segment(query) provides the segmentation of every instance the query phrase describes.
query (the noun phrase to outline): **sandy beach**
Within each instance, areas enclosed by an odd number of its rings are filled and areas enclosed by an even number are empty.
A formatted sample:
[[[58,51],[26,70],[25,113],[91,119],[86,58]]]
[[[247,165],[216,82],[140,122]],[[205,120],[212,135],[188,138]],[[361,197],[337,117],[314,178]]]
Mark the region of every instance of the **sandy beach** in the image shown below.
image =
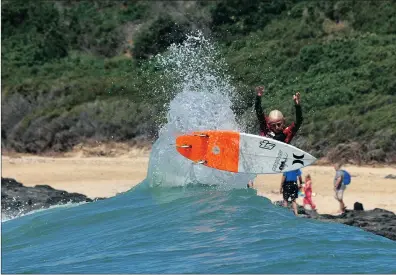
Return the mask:
[[[79,156],[59,157],[44,157],[25,155],[16,155],[2,156],[2,177],[8,177],[13,178],[27,186],[48,185],[54,188],[71,192],[78,192],[92,198],[99,197],[109,197],[128,190],[140,182],[146,177],[149,158],[149,152],[143,152],[139,154],[115,157],[83,157]],[[396,180],[384,178],[389,174],[396,175],[396,167],[385,167],[377,168],[367,167],[345,166],[353,178],[344,195],[345,204],[350,210],[356,201],[363,203],[365,210],[380,208],[386,209],[396,213]],[[332,166],[311,166],[303,169],[303,176],[308,173],[312,175],[314,197],[313,198],[319,213],[335,214],[338,209],[338,204],[333,197],[333,191],[332,184],[335,171]],[[260,175],[256,178],[254,186],[258,193],[274,201],[281,200],[279,192],[281,174],[273,175]],[[302,199],[298,198],[298,203],[302,205]]]

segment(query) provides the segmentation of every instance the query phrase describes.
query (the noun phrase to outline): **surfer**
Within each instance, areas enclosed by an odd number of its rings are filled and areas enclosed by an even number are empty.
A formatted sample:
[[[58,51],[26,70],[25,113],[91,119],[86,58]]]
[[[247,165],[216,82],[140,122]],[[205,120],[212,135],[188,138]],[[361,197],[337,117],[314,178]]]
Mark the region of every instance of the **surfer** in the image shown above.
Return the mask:
[[[300,102],[300,93],[298,92],[292,97],[295,103],[296,117],[296,121],[291,123],[288,127],[285,127],[285,120],[283,114],[278,110],[272,110],[266,118],[261,103],[261,98],[265,90],[264,86],[257,86],[256,89],[257,94],[255,102],[255,109],[257,117],[259,121],[260,129],[260,135],[272,138],[276,140],[281,141],[289,144],[299,129],[302,123],[303,119],[301,107]]]
[[[265,90],[264,86],[259,86],[255,88],[256,92],[255,109],[259,123],[260,129],[260,135],[267,137],[272,138],[281,142],[290,143],[293,138],[299,129],[302,123],[303,119],[301,107],[300,102],[300,93],[298,92],[292,96],[295,103],[296,115],[296,121],[291,123],[288,127],[285,127],[285,120],[283,114],[278,110],[272,110],[267,118],[265,115],[261,103],[261,98]],[[248,186],[253,186],[253,182],[249,180]]]

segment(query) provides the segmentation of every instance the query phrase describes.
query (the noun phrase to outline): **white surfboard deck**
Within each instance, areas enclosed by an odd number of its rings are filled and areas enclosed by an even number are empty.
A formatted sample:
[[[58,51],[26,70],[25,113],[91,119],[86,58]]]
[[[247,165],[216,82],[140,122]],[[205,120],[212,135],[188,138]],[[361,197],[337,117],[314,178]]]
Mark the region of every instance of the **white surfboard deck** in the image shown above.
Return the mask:
[[[268,174],[279,173],[295,170],[305,167],[314,163],[317,159],[310,154],[292,145],[269,138],[245,133],[241,133],[240,136],[239,160],[238,165],[238,172],[243,173]]]
[[[232,131],[211,130],[205,131],[195,132],[191,134],[176,137],[176,144],[177,150],[180,154],[194,162],[213,168],[221,170],[240,173],[263,174],[270,174],[286,172],[302,168],[312,164],[316,161],[316,158],[304,151],[294,146],[266,137]]]

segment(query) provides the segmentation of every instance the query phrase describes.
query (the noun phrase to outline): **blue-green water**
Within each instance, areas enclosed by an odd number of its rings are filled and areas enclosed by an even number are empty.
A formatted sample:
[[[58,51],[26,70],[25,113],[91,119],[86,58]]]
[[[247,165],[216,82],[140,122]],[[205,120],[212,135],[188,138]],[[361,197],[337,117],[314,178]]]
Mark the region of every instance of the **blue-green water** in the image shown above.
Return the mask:
[[[216,187],[192,186],[164,188],[160,187],[150,187],[145,181],[133,190],[108,200],[66,208],[55,208],[2,223],[2,273],[319,273],[396,273],[396,242],[355,228],[339,224],[327,223],[295,217],[290,211],[274,206],[265,198],[257,196],[254,190],[246,189],[219,191]]]
[[[174,77],[175,87],[169,106],[166,124],[161,127],[159,137],[153,146],[146,179],[130,191],[112,198],[88,204],[66,206],[50,209],[2,222],[2,273],[9,273],[334,273],[396,273],[396,242],[364,231],[358,228],[296,217],[288,210],[273,205],[266,198],[258,196],[254,190],[246,189],[246,184],[254,175],[228,173],[193,164],[177,153],[173,145],[177,134],[195,130],[216,129],[245,130],[244,122],[236,119],[231,109],[231,101],[235,99],[234,90],[227,77],[218,68],[222,63],[217,60],[213,45],[198,36],[189,38],[182,46],[172,46],[167,56],[157,57],[167,73]],[[159,88],[157,92],[167,91]]]

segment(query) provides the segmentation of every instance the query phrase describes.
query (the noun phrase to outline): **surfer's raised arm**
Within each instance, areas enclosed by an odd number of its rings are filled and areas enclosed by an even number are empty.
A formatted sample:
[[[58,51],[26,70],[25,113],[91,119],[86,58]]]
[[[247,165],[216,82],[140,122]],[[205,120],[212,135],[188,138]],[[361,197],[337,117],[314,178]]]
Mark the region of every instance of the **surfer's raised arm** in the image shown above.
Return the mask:
[[[285,141],[286,143],[290,143],[293,138],[301,126],[301,125],[303,121],[302,111],[300,103],[300,94],[298,91],[294,96],[293,94],[293,99],[295,103],[296,119],[297,120],[288,127],[282,132],[286,135]]]
[[[295,132],[297,132],[301,125],[303,121],[302,111],[300,103],[300,94],[298,91],[293,97],[293,99],[295,103],[296,119],[295,128]]]
[[[263,94],[265,89],[264,86],[259,86],[255,88],[257,95],[256,94],[255,107],[256,115],[258,119],[261,133],[262,135],[266,135],[268,132],[267,122],[265,118],[264,112],[261,103],[261,98]]]

